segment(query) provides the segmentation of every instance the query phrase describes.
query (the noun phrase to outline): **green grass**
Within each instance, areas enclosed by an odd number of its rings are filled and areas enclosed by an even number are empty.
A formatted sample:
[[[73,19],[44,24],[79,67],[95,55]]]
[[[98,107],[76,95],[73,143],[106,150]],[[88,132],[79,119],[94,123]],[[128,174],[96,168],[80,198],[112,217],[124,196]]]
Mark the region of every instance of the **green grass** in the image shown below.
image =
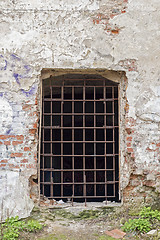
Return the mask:
[[[6,219],[6,221],[0,225],[0,230],[1,228],[0,235],[0,239],[3,240],[17,240],[21,233],[35,232],[40,231],[43,227],[43,225],[36,220],[31,219],[29,220],[19,220],[19,217],[17,216],[15,217],[13,217]]]
[[[72,220],[74,220],[93,219],[104,216],[105,215],[111,211],[111,209],[105,208],[100,208],[102,209],[92,210],[84,210],[78,214],[76,215],[70,212],[63,209],[57,210],[52,211],[52,215],[55,216],[56,216],[69,219]]]
[[[114,240],[116,239],[109,236],[103,235],[101,236],[99,236],[98,240]]]
[[[36,240],[69,240],[67,239],[71,240],[75,240],[77,239],[71,238],[69,236],[69,238],[63,234],[57,234],[59,235],[55,234],[50,234],[44,237],[39,238]]]
[[[60,240],[54,235],[56,234],[50,234],[50,235],[40,238],[37,239],[39,240]]]
[[[152,210],[151,207],[143,207],[139,213],[137,218],[131,219],[130,219],[126,222],[125,222],[123,227],[121,228],[126,232],[132,232],[136,231],[139,232],[144,233],[148,232],[158,224],[159,226],[160,218],[160,211],[156,210]]]

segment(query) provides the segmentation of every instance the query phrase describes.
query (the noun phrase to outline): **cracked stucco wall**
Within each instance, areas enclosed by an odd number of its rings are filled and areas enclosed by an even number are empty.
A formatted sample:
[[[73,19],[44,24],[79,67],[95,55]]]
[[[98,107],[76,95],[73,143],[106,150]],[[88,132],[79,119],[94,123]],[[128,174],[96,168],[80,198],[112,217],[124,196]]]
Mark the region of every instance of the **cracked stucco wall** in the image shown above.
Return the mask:
[[[76,0],[61,0],[57,1],[45,0],[18,0],[1,1],[0,18],[0,97],[0,185],[1,191],[0,200],[4,217],[8,214],[23,217],[28,216],[34,204],[31,198],[28,180],[31,175],[37,175],[37,149],[38,135],[37,131],[40,107],[40,77],[42,68],[81,69],[91,69],[95,68],[126,72],[126,83],[121,94],[121,112],[125,111],[125,118],[121,132],[121,187],[124,193],[124,200],[140,199],[159,196],[160,188],[160,168],[159,164],[160,158],[160,141],[159,137],[160,129],[160,72],[159,68],[160,56],[159,44],[160,40],[160,29],[159,25],[160,19],[160,0],[140,0]]]

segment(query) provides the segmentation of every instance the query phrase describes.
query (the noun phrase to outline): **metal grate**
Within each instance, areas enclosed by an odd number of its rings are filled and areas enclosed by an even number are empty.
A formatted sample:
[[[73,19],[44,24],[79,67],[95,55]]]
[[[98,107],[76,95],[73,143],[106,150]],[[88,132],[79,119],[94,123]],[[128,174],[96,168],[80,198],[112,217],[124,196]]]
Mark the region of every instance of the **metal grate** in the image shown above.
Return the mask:
[[[43,81],[42,111],[41,142],[40,181],[41,194],[51,199],[61,199],[66,200],[72,198],[73,201],[78,201],[82,202],[91,201],[102,201],[106,200],[119,201],[119,151],[118,96],[118,85],[108,80],[104,80],[88,79],[84,80],[80,79],[71,80],[55,81],[53,80]]]

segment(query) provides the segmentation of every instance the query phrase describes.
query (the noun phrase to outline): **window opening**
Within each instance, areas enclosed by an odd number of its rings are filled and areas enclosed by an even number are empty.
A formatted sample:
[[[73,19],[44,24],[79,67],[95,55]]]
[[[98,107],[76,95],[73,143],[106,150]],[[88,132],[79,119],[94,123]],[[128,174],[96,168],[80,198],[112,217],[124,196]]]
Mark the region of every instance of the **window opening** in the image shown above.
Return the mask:
[[[66,80],[60,81],[58,86],[57,81],[51,80],[43,80],[42,112],[42,124],[40,171],[40,186],[41,194],[51,199],[64,200],[71,199],[76,202],[97,201],[95,202],[107,200],[114,201],[119,201],[119,132],[118,109],[118,84],[106,79],[98,80],[94,79]]]

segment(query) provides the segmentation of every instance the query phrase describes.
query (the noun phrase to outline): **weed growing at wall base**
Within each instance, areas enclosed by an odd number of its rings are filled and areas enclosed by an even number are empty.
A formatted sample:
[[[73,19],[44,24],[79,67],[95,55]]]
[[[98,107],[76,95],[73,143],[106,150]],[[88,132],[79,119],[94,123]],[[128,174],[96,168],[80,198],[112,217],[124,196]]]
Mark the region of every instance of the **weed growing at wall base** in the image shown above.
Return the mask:
[[[158,219],[156,220],[160,221],[160,211],[156,210],[152,210],[151,207],[146,207],[141,210],[139,216],[140,214],[141,218],[146,218],[151,220]]]
[[[16,240],[19,236],[21,232],[35,232],[42,229],[43,227],[44,226],[37,221],[35,220],[29,220],[27,221],[21,220],[20,221],[18,216],[14,217],[13,217],[6,219],[5,223],[1,223],[1,227],[0,238],[2,240]]]
[[[124,226],[121,228],[126,232],[131,232],[135,231],[144,232],[142,233],[150,231],[153,227],[155,228],[157,224],[157,222],[159,226],[160,216],[160,211],[156,210],[151,210],[151,207],[145,207],[140,211],[139,216],[139,218],[133,219],[129,219],[129,221],[127,222],[125,222]]]
[[[127,222],[125,222],[124,226],[121,228],[126,232],[132,232],[137,230],[141,232],[147,232],[151,230],[151,224],[148,219],[144,219],[138,218],[140,219],[129,219],[129,221]]]

